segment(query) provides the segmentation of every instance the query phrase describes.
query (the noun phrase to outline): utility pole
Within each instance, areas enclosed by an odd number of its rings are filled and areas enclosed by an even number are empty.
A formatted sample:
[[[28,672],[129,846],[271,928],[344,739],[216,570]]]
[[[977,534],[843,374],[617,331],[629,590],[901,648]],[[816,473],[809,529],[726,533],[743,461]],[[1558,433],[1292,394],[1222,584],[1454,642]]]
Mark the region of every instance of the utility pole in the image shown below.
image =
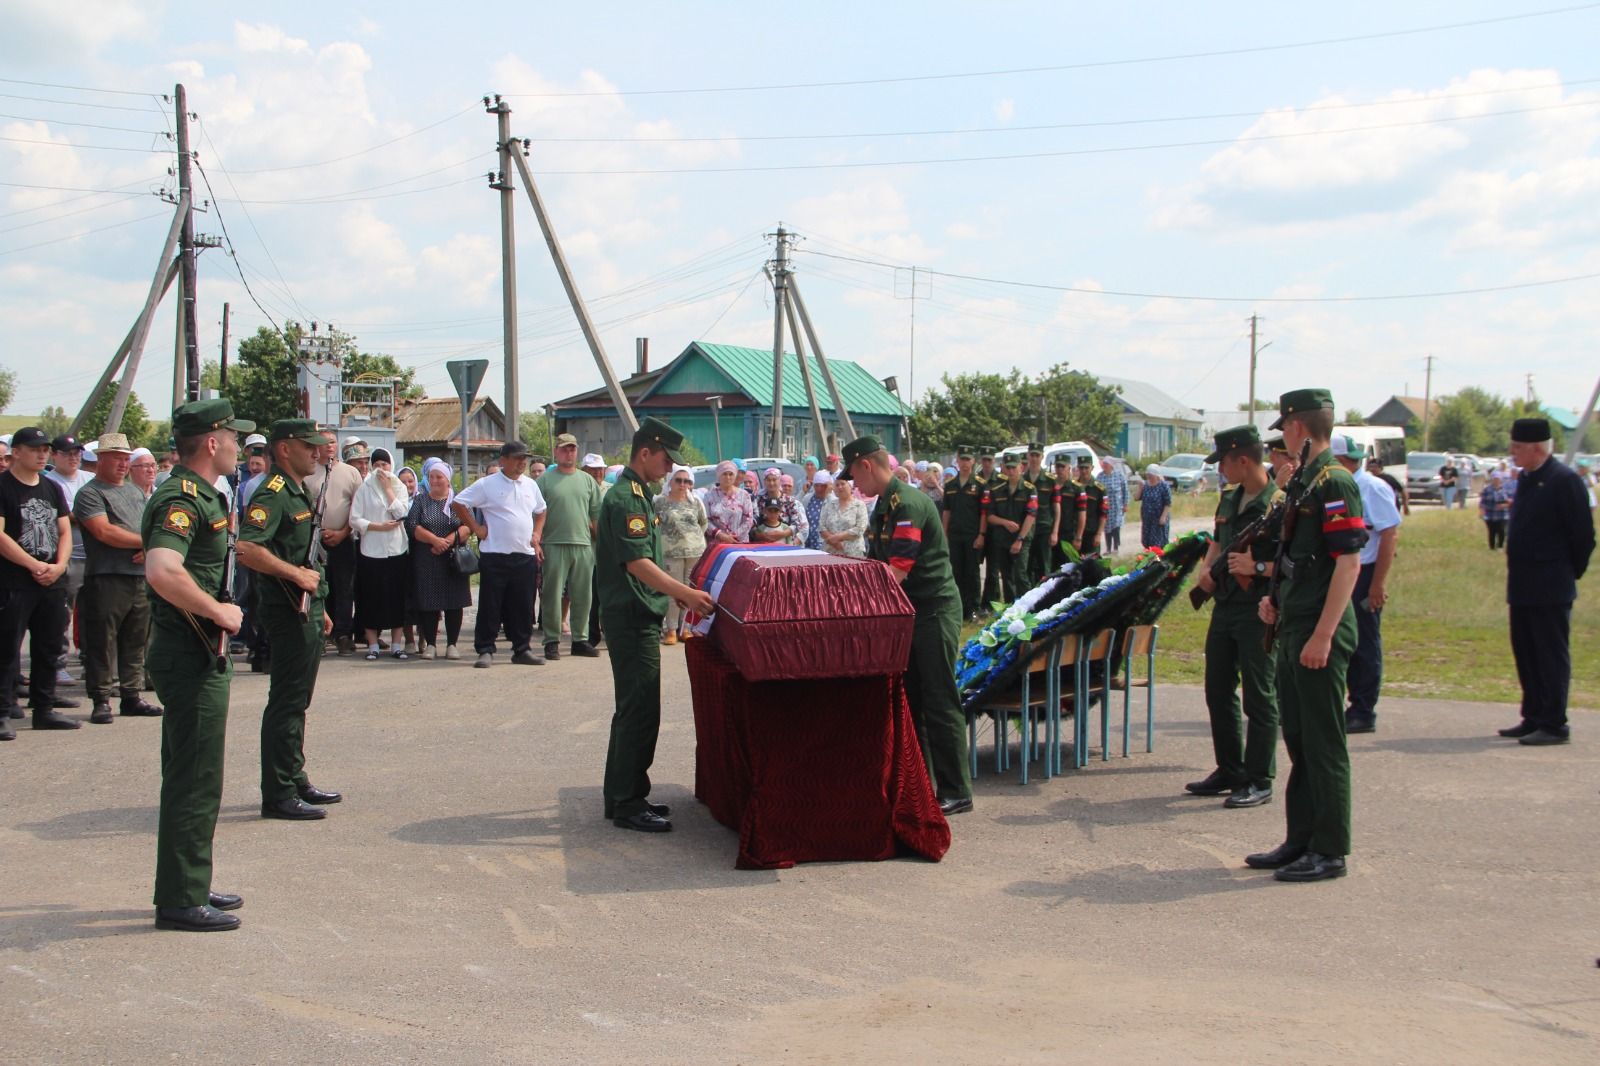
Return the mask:
[[[845,442],[856,439],[856,434],[851,417],[833,377],[809,315],[798,282],[791,277],[788,288],[799,312],[801,321],[834,406],[838,423],[844,433]]]
[[[1430,354],[1425,358],[1425,395],[1423,417],[1423,449],[1428,451],[1430,439],[1431,409],[1431,379],[1435,357]]]
[[[491,175],[490,187],[500,192],[500,208],[502,251],[504,394],[503,400],[506,423],[506,437],[507,441],[520,439],[519,410],[517,313],[514,212],[514,186],[512,182],[512,149],[510,131],[511,109],[499,95],[494,95],[492,106],[488,97],[484,98],[485,112],[497,116],[497,148],[499,155],[499,170],[497,175]]]
[[[1250,318],[1250,352],[1247,420],[1250,424],[1255,425],[1255,405],[1257,361],[1257,338],[1258,316],[1253,313]]]
[[[895,294],[896,299],[910,299],[909,332],[908,385],[907,400],[914,400],[915,334],[915,310],[917,300],[925,295],[919,291],[918,267],[913,266],[906,268],[897,268],[895,278],[896,289]],[[902,269],[909,269],[909,292],[903,297],[899,291],[899,277]],[[931,296],[931,281],[924,271],[924,276],[919,282],[928,286],[927,296]],[[914,459],[914,456],[907,429],[907,456]]]
[[[180,372],[175,367],[173,407],[198,398],[199,382],[199,354],[197,334],[196,298],[195,239],[193,223],[193,195],[191,185],[191,162],[186,91],[181,83],[174,88],[179,195],[189,205],[185,208],[179,244],[180,275],[178,329]]]
[[[776,254],[772,273],[774,298],[773,387],[771,427],[772,456],[782,458],[783,397],[782,392],[786,293],[789,279],[788,250],[789,235],[780,222],[776,234]]]
[[[225,389],[227,381],[228,352],[230,321],[230,304],[225,301],[223,309],[221,327],[221,344],[219,390]]]
[[[1041,429],[1040,436],[1042,441],[1047,444],[1049,443],[1048,423],[1048,408],[1046,396],[1040,395],[1039,400],[1041,419]]]
[[[1530,405],[1534,402],[1535,391],[1533,382],[1534,376],[1531,372],[1525,375],[1525,402]]]

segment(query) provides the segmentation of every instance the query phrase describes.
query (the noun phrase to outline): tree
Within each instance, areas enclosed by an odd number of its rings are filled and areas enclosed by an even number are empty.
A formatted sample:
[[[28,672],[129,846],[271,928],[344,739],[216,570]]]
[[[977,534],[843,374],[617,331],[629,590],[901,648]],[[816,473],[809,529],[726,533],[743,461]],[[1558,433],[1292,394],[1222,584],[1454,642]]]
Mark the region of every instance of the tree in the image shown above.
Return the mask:
[[[62,407],[58,406],[47,406],[40,415],[37,421],[37,426],[52,438],[65,433],[69,427],[71,420]]]
[[[8,369],[0,369],[0,412],[9,406],[15,395],[17,377],[15,371]]]
[[[972,373],[942,377],[940,388],[927,391],[919,403],[911,420],[912,438],[920,451],[949,452],[964,444],[986,449],[1043,437],[1046,424],[1052,440],[1094,438],[1107,441],[1116,437],[1122,409],[1115,390],[1100,384],[1092,375],[1058,364],[1032,381],[1013,368],[1008,374]]]
[[[135,392],[130,392],[119,429],[134,446],[149,446],[151,426],[146,409]],[[117,389],[114,383],[103,392],[99,401],[86,417],[79,431],[80,439],[93,440],[102,435],[105,430]],[[161,444],[165,442],[164,435]]]
[[[550,426],[542,410],[530,412],[522,412],[519,417],[519,437],[527,446],[531,454],[543,456],[548,460],[553,462],[552,439],[550,433]]]
[[[344,357],[342,364],[343,381],[353,381],[364,375],[371,375],[381,378],[396,378],[397,399],[416,399],[425,396],[425,390],[415,383],[415,368],[401,368],[392,356],[385,354],[353,352]]]
[[[1342,425],[1357,426],[1366,425],[1365,416],[1361,410],[1357,408],[1349,408],[1345,413]]]
[[[219,362],[215,360],[205,360],[202,364],[201,371],[200,388],[221,391],[221,371]]]
[[[1486,447],[1491,436],[1491,430],[1478,407],[1470,399],[1459,394],[1441,399],[1437,413],[1433,419],[1429,435],[1431,445],[1434,450],[1458,453],[1476,454]]]
[[[1275,401],[1257,397],[1254,402],[1254,411],[1276,410],[1278,405]],[[1242,411],[1247,411],[1251,409],[1248,403],[1241,403],[1237,405],[1237,410]]]
[[[299,335],[298,326],[291,323],[283,337],[269,327],[260,327],[253,336],[240,339],[237,364],[231,367],[227,387],[221,391],[231,403],[237,416],[255,421],[259,425],[268,425],[276,419],[296,417],[301,412],[296,374],[296,358],[292,351]]]

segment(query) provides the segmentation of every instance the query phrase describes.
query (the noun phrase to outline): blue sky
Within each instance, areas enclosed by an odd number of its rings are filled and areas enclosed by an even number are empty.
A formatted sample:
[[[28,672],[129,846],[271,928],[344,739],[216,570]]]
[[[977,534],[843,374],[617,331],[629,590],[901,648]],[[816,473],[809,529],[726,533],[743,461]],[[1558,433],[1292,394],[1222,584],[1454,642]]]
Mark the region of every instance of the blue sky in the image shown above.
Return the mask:
[[[1370,409],[1395,392],[1422,393],[1424,357],[1436,356],[1435,394],[1471,385],[1520,396],[1528,374],[1546,402],[1578,407],[1594,383],[1600,279],[1430,299],[1343,299],[1522,285],[1600,273],[1600,6],[1474,26],[1430,28],[1560,8],[1558,3],[1349,4],[1313,12],[1266,4],[528,5],[494,11],[404,4],[257,4],[241,17],[222,5],[0,2],[0,93],[0,301],[4,364],[21,372],[13,413],[76,405],[134,319],[168,224],[150,190],[165,179],[158,99],[22,82],[160,94],[182,80],[201,119],[195,139],[245,276],[272,318],[330,321],[412,365],[435,394],[448,394],[445,359],[489,357],[488,394],[500,394],[499,206],[481,177],[493,164],[494,120],[475,102],[485,92],[507,93],[562,239],[618,369],[631,369],[635,336],[649,336],[657,363],[696,339],[771,346],[771,311],[758,274],[779,220],[801,235],[794,262],[827,350],[924,390],[943,373],[1055,364],[1154,382],[1194,407],[1231,407],[1245,400],[1249,314],[1262,314],[1259,396],[1310,383],[1332,387],[1340,406]],[[525,202],[518,202],[522,409],[599,385]],[[236,337],[265,323],[223,251],[201,255],[201,349],[216,355],[221,302],[231,301]],[[163,309],[137,382],[149,408],[164,415],[171,377],[171,315]],[[938,271],[916,304],[915,364],[911,356],[907,265]],[[923,76],[1067,66],[1027,73],[937,78]],[[755,86],[921,79],[779,90]]]

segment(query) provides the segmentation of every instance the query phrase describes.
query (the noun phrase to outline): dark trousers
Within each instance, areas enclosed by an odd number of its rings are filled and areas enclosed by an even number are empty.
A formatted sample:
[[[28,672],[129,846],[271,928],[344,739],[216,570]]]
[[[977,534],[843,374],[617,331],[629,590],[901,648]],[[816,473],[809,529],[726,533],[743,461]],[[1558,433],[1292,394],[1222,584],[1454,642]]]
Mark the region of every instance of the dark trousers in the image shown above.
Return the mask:
[[[1107,526],[1105,530],[1105,548],[1107,556],[1120,551],[1122,526]]]
[[[962,618],[970,617],[980,609],[979,592],[979,569],[983,553],[972,545],[977,533],[953,531],[947,539],[953,572],[961,602]]]
[[[1269,786],[1275,775],[1275,754],[1279,730],[1279,719],[1273,658],[1262,647],[1263,624],[1257,615],[1256,600],[1241,597],[1239,603],[1216,603],[1204,644],[1205,664],[1204,686],[1217,767],[1238,787],[1248,783],[1261,787]],[[1243,729],[1241,721],[1241,700],[1237,690],[1242,687]]]
[[[158,823],[154,905],[169,907],[187,907],[207,904],[212,878],[212,849],[223,784],[224,748],[231,672],[217,673],[213,653],[187,626],[182,631],[157,630],[151,642],[148,665],[156,685],[157,696],[167,710],[162,719],[161,769],[162,777]]]
[[[443,611],[420,611],[417,615],[417,632],[421,643],[431,645],[437,643],[441,612],[443,614],[447,645],[454,645],[458,640],[463,621],[464,611],[460,607]]]
[[[124,700],[137,700],[142,685],[146,644],[149,633],[150,611],[144,577],[107,574],[87,577],[78,597],[86,690],[91,700],[109,702],[114,692]]]
[[[9,589],[0,589],[0,678],[4,683],[0,698],[0,708],[8,714],[16,703],[16,682],[20,674],[20,645],[25,634],[29,637],[31,661],[29,704],[37,712],[49,712],[56,693],[56,675],[58,658],[65,653],[65,633],[69,612],[64,578],[47,588],[34,582]]]
[[[1286,842],[1327,855],[1346,856],[1351,848],[1351,776],[1345,728],[1345,676],[1356,639],[1355,621],[1348,609],[1333,636],[1327,666],[1314,670],[1300,666],[1299,656],[1314,627],[1314,619],[1295,629],[1280,632],[1276,646],[1276,680],[1279,699],[1283,740],[1292,762],[1286,790]]]
[[[301,622],[294,607],[262,605],[261,620],[272,646],[268,696],[261,723],[261,791],[264,804],[291,798],[310,783],[304,769],[304,743],[306,712],[312,699],[324,644],[322,619],[325,607],[320,600],[311,599],[308,621]]]
[[[1362,605],[1369,595],[1376,563],[1362,565],[1351,597],[1357,624],[1358,642],[1350,661],[1346,676],[1348,711],[1350,715],[1373,720],[1381,686],[1383,667],[1383,652],[1381,634],[1381,610],[1370,610]]]
[[[1540,729],[1564,735],[1568,732],[1567,705],[1571,671],[1570,640],[1571,603],[1540,605],[1514,605],[1510,607],[1510,641],[1523,694],[1521,713],[1523,720]]]
[[[1503,549],[1505,545],[1508,520],[1503,519],[1497,520],[1492,519],[1486,521],[1488,543],[1491,550]]]
[[[354,637],[354,592],[358,553],[355,537],[350,536],[336,546],[326,550],[325,576],[328,585],[327,612],[332,620],[333,626],[331,635],[336,638],[345,637]]]
[[[653,763],[660,727],[660,633],[662,618],[639,610],[626,609],[603,611],[604,628],[610,643],[610,660],[614,683],[615,703],[603,780],[604,808],[606,818],[630,816],[644,812],[651,787],[648,771]]]
[[[598,581],[598,569],[591,575],[591,606],[588,626],[590,646],[598,646],[603,638],[602,615],[600,607],[600,593]]]
[[[910,658],[904,677],[907,699],[929,774],[939,799],[966,798],[971,796],[970,770],[967,755],[967,732],[955,680],[955,660],[960,634],[960,620],[953,605],[926,613],[919,609],[914,626]]]
[[[1012,602],[1032,586],[1027,579],[1031,541],[1024,541],[1019,551],[1013,555],[1011,548],[1017,539],[1015,534],[1003,531],[992,531],[986,539],[986,562],[989,570],[985,583],[985,602]]]
[[[532,609],[537,580],[536,558],[530,554],[484,552],[480,557],[479,599],[474,638],[474,649],[477,654],[496,651],[495,639],[502,625],[514,653],[527,651],[531,640],[533,623]]]

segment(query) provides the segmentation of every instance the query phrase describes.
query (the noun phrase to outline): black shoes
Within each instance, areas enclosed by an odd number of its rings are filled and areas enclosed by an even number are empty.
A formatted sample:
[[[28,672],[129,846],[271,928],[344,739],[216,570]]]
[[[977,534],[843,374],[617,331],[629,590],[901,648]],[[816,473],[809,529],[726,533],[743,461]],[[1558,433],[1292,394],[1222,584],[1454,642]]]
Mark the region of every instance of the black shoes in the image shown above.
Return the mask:
[[[122,716],[137,717],[161,717],[164,712],[162,708],[135,696],[136,697],[124,697],[120,703],[119,712]]]
[[[612,818],[613,825],[621,828],[650,833],[664,833],[672,830],[672,822],[651,810],[647,809],[632,815]]]
[[[56,730],[77,729],[81,727],[82,723],[76,720],[58,714],[53,710],[34,710],[32,726],[35,730]]]
[[[1367,716],[1352,713],[1346,715],[1346,734],[1362,734],[1375,732],[1375,716]]]
[[[342,802],[342,794],[334,791],[321,790],[309,783],[298,790],[298,798],[306,804],[328,805]]]
[[[954,797],[940,800],[940,810],[946,816],[969,812],[973,809],[973,801],[971,797]]]
[[[1246,866],[1256,869],[1277,869],[1288,865],[1298,860],[1308,852],[1304,846],[1294,845],[1286,842],[1271,851],[1248,855],[1245,859]]]
[[[78,700],[58,695],[51,698],[51,705],[53,709],[77,709],[80,705]]]
[[[1233,809],[1254,807],[1270,803],[1273,797],[1273,792],[1271,786],[1257,786],[1252,783],[1235,789],[1224,802],[1224,807]]]
[[[1536,732],[1538,727],[1524,719],[1515,726],[1498,730],[1498,735],[1507,738],[1521,738]]]
[[[599,657],[599,652],[594,646],[587,642],[574,642],[571,648],[571,655],[582,657]]]
[[[513,665],[534,666],[545,665],[545,658],[533,654],[529,648],[514,654],[511,661]]]
[[[14,740],[16,736],[15,730],[9,725],[8,716],[0,715],[0,741],[7,741]]]
[[[355,650],[355,646],[353,636],[349,635],[345,635],[337,638],[336,643],[337,656],[348,656],[354,654]]]
[[[1565,745],[1571,741],[1568,733],[1557,733],[1542,729],[1537,729],[1519,738],[1519,744],[1529,746]]]
[[[250,660],[251,672],[256,673],[270,673],[270,660],[264,657],[258,657]]]
[[[114,720],[109,701],[95,700],[89,720],[93,724],[111,724]]]
[[[325,818],[327,812],[320,807],[310,805],[298,797],[291,797],[275,801],[264,802],[262,806],[262,817],[272,819],[297,820],[313,820]]]
[[[1344,856],[1334,856],[1308,851],[1298,859],[1275,870],[1274,879],[1287,882],[1310,882],[1343,877],[1348,873]]]
[[[649,812],[662,818],[667,818],[671,812],[670,806],[666,804],[646,801],[646,807]],[[604,817],[608,819],[613,819],[613,811],[608,804],[604,813]]]
[[[1238,782],[1219,768],[1213,771],[1205,778],[1199,781],[1189,783],[1184,786],[1186,792],[1199,796],[1211,796],[1227,794],[1232,792],[1240,786]]]
[[[239,917],[223,913],[219,908],[208,905],[200,905],[186,908],[170,907],[156,907],[155,924],[157,929],[201,932],[234,930],[241,924]]]
[[[208,900],[210,907],[219,911],[228,911],[236,909],[242,906],[243,900],[241,896],[233,894],[210,892]]]
[[[544,655],[546,660],[558,660],[561,658],[559,641],[545,642],[544,649]]]

